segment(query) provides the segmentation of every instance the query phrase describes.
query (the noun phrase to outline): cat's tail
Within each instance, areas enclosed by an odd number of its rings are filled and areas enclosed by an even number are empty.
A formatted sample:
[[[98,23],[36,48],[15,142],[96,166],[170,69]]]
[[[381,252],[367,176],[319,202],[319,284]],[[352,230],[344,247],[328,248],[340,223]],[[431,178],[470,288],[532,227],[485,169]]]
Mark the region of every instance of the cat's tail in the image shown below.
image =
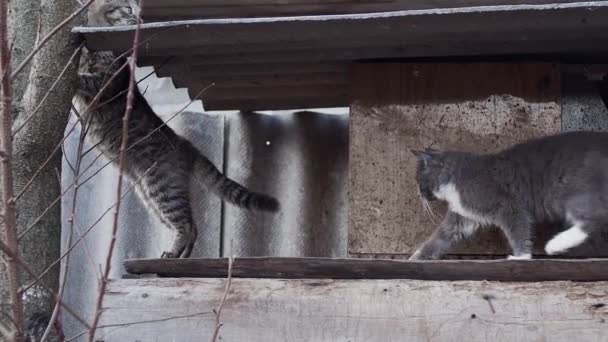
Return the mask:
[[[218,170],[212,162],[208,160],[205,156],[199,154],[195,161],[195,172],[200,180],[201,179],[205,186],[223,199],[240,207],[252,210],[275,212],[279,211],[280,207],[279,201],[273,197],[265,194],[254,192],[226,177]]]
[[[42,338],[47,327],[50,321],[51,317],[47,312],[36,312],[26,319],[25,326],[25,336],[27,337],[26,341],[31,341],[33,342],[38,341]]]

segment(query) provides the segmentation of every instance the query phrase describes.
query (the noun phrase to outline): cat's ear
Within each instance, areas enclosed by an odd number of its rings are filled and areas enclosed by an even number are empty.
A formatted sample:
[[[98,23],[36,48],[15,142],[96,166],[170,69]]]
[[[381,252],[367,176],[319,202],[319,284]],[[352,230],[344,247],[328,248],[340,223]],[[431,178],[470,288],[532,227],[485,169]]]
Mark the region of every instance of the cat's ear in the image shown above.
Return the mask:
[[[424,154],[424,152],[419,150],[411,149],[410,150],[410,151],[414,156],[419,157],[423,154]]]
[[[418,150],[410,149],[410,151],[418,160],[423,162],[425,164],[423,165],[428,165],[432,158],[432,153],[428,152],[427,150],[423,151]]]

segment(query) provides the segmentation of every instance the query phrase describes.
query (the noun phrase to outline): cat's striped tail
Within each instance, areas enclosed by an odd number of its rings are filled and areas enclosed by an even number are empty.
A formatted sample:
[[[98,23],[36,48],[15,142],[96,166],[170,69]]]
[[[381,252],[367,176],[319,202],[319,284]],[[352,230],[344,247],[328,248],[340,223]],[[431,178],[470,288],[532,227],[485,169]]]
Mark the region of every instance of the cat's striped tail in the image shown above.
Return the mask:
[[[209,189],[223,199],[240,207],[253,210],[276,212],[280,209],[280,205],[277,199],[268,195],[254,192],[226,177],[205,157],[199,154],[195,162],[195,172],[207,187]]]

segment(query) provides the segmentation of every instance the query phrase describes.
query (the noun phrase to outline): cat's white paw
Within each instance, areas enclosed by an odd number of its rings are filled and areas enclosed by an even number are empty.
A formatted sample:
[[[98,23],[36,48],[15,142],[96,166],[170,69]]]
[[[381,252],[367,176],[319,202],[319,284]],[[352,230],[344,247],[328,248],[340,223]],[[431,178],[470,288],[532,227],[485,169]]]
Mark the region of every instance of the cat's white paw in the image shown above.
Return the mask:
[[[522,254],[517,256],[509,255],[507,258],[507,260],[528,260],[532,259],[532,258],[531,254]]]
[[[554,242],[556,241],[550,240],[545,247],[545,251],[547,254],[548,255],[552,255],[559,254],[561,251],[562,253],[561,248],[558,248],[558,244]]]
[[[569,249],[578,245],[584,242],[588,235],[588,234],[579,227],[580,224],[558,234],[549,241],[545,246],[545,250],[548,255],[553,255],[565,252]]]
[[[408,260],[420,260],[420,251],[417,251],[409,257]]]

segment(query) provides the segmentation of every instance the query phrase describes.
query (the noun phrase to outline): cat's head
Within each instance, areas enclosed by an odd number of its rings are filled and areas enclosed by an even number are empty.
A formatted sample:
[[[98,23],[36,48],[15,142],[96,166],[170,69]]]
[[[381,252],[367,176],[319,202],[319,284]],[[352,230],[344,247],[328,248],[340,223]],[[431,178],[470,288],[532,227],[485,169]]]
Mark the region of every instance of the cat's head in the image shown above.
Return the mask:
[[[137,16],[139,12],[139,5],[133,0],[97,0],[90,5],[87,14],[87,25],[93,27],[119,26],[130,25],[135,25],[137,22]]]
[[[438,198],[433,194],[440,189],[439,188],[441,184],[442,172],[444,169],[444,153],[433,149],[425,149],[424,151],[416,150],[410,150],[415,155],[417,159],[416,180],[418,184],[420,195],[425,199],[429,201],[435,200]]]

